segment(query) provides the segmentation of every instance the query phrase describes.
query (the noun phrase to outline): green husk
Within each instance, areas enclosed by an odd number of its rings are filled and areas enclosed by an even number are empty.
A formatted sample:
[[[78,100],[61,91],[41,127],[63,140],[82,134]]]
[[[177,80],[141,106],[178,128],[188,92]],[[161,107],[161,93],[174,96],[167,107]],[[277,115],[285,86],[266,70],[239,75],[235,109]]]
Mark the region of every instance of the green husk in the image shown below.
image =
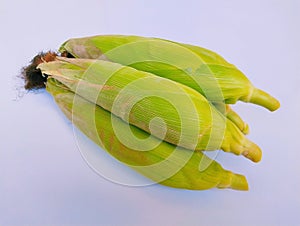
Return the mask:
[[[58,105],[71,122],[92,140],[103,148],[120,161],[126,164],[152,180],[160,184],[176,188],[199,190],[214,188],[230,188],[238,190],[248,190],[248,185],[246,179],[243,175],[233,173],[224,169],[216,162],[210,159],[201,152],[192,152],[188,150],[174,146],[166,142],[161,141],[134,126],[130,126],[132,132],[141,139],[147,139],[147,144],[160,144],[148,151],[137,151],[129,148],[119,141],[118,137],[115,132],[117,130],[124,131],[127,125],[124,121],[118,118],[109,112],[79,96],[72,92],[65,86],[53,78],[48,78],[47,84],[47,90],[54,98]],[[199,171],[199,163],[209,161],[208,167],[204,170]],[[112,121],[115,121],[114,125]]]
[[[254,87],[247,77],[238,69],[216,53],[201,47],[154,38],[148,38],[136,36],[110,35],[102,35],[98,36],[71,39],[62,44],[59,50],[61,52],[67,52],[78,58],[104,59],[133,67],[139,70],[150,72],[155,74],[181,83],[196,90],[205,96],[209,101],[219,103],[224,101],[228,104],[233,104],[239,100],[260,105],[272,111],[279,109],[280,103],[275,98],[265,92]]]
[[[54,78],[64,84],[71,90],[77,94],[113,113],[127,122],[138,127],[159,138],[191,150],[216,150],[220,148],[225,151],[240,155],[242,154],[253,161],[258,162],[261,158],[261,151],[257,145],[248,140],[230,120],[228,120],[221,114],[199,93],[188,87],[170,80],[115,63],[99,60],[61,58],[57,58],[57,60],[52,62],[40,64],[38,68],[44,73]],[[151,120],[154,118],[160,118],[164,121],[156,121],[151,128]],[[167,102],[171,99],[171,103]]]

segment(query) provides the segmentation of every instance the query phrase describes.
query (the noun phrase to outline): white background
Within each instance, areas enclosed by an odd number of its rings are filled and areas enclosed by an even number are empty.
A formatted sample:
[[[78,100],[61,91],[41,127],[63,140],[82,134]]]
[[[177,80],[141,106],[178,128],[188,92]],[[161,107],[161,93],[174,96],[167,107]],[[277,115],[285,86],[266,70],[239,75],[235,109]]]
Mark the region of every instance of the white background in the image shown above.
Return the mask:
[[[0,226],[21,225],[199,225],[265,225],[300,225],[300,91],[300,43],[300,0],[254,0],[250,1],[230,0],[226,1],[218,0],[207,1],[201,0],[170,1],[106,0],[66,1],[56,0],[46,1],[30,0],[24,1],[2,0],[0,4],[1,45],[0,60],[1,64],[0,89]],[[244,158],[222,153],[216,158],[226,168],[246,175],[250,185],[250,191],[242,192],[227,190],[192,191],[178,190],[157,185],[140,188],[135,188],[118,185],[104,179],[91,170],[81,156],[74,138],[72,127],[46,92],[25,94],[19,101],[14,101],[19,81],[15,77],[36,53],[43,50],[56,50],[62,42],[71,37],[88,36],[98,34],[130,34],[159,37],[198,45],[214,50],[239,67],[251,80],[257,86],[271,93],[281,101],[281,108],[273,113],[255,105],[238,103],[235,108],[250,125],[251,132],[248,137],[260,145],[263,151],[263,160],[257,164],[252,163]]]

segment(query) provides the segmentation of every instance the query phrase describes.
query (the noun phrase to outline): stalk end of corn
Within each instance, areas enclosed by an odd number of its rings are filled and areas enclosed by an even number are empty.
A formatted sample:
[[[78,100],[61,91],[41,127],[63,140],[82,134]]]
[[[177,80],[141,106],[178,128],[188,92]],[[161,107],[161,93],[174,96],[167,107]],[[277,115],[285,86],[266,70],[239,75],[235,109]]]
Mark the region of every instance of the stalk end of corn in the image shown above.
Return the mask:
[[[248,101],[248,102],[262,106],[266,108],[271,111],[273,111],[277,110],[280,106],[280,102],[275,98],[269,94],[262,90],[255,88],[254,89],[251,96]]]
[[[244,175],[238,174],[229,171],[227,172],[228,177],[227,178],[223,178],[224,180],[220,182],[217,186],[217,188],[221,189],[230,188],[236,190],[245,191],[249,190],[248,183],[246,178]]]
[[[249,132],[249,126],[246,122],[245,123],[242,119],[236,112],[232,110],[232,108],[228,105],[226,105],[226,117],[234,123],[239,129],[243,134],[247,135]]]
[[[222,150],[226,152],[230,152],[236,155],[242,155],[250,160],[254,162],[258,162],[261,160],[262,152],[259,146],[247,138],[236,126],[236,125],[229,120],[227,120],[227,124],[226,125],[228,129],[225,134],[225,138],[227,135],[227,139],[223,139],[222,148]]]
[[[233,189],[238,190],[245,191],[249,190],[249,188],[247,180],[245,176],[238,174],[233,174],[230,188]]]
[[[247,140],[244,145],[242,155],[254,162],[259,162],[261,160],[262,156],[262,152],[259,146],[252,142],[248,140]]]

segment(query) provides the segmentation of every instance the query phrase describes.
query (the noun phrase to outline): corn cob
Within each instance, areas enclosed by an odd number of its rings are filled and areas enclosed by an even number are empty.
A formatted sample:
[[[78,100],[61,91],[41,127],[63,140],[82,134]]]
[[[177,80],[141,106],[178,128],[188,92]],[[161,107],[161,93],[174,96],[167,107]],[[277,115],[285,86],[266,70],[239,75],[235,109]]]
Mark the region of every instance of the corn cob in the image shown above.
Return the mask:
[[[280,104],[275,98],[263,91],[254,87],[244,74],[233,65],[229,63],[217,54],[209,50],[196,46],[178,43],[155,38],[147,38],[136,36],[107,35],[83,38],[71,39],[62,44],[59,50],[61,52],[79,58],[104,59],[133,67],[139,70],[150,72],[186,85],[196,90],[205,96],[212,102],[223,102],[224,99],[227,104],[232,104],[239,100],[260,105],[272,111],[278,109]],[[215,86],[210,86],[212,78]],[[221,93],[217,89],[212,87],[220,87]]]
[[[196,190],[201,190],[213,188],[229,188],[239,190],[248,190],[248,185],[246,179],[243,175],[233,173],[224,169],[216,162],[210,159],[201,152],[192,152],[188,150],[174,146],[163,141],[157,146],[151,150],[147,151],[137,151],[129,148],[119,141],[115,133],[116,130],[124,131],[126,123],[102,108],[73,93],[65,86],[53,78],[48,78],[47,83],[47,90],[54,98],[59,107],[72,122],[77,127],[87,136],[92,140],[110,153],[114,157],[155,182],[168,186],[176,188]],[[134,126],[130,126],[133,133],[137,136],[144,139],[147,138],[147,143],[158,143],[157,139],[152,136],[148,137],[148,134]],[[210,162],[209,166],[203,171],[199,171],[199,163],[204,160]],[[113,118],[116,122],[114,129],[112,123]]]
[[[221,114],[199,93],[188,87],[170,80],[115,63],[99,60],[61,58],[57,58],[57,60],[52,62],[40,64],[38,67],[42,72],[59,81],[68,87],[72,91],[95,103],[126,121],[150,133],[159,138],[191,150],[215,150],[220,148],[227,152],[231,152],[238,155],[242,154],[248,158],[256,162],[261,159],[261,151],[258,146],[247,139],[236,127],[230,120],[228,120]],[[157,117],[163,119],[163,122],[157,121],[152,131],[150,121]],[[145,99],[136,99],[142,97],[146,93],[151,93]],[[165,99],[173,101],[171,105]],[[161,134],[163,130],[166,134]],[[123,89],[127,89],[125,93]]]

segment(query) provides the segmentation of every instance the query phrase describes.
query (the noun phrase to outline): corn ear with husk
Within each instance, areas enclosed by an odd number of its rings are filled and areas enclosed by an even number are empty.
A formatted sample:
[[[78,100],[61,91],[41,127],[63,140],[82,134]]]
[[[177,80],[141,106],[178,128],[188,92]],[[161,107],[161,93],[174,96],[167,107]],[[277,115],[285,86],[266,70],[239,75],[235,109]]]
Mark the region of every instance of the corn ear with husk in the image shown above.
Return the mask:
[[[152,180],[163,185],[178,188],[196,190],[201,190],[213,188],[229,188],[239,190],[248,190],[248,186],[246,178],[242,175],[233,173],[224,169],[216,162],[210,159],[201,152],[194,152],[178,147],[176,147],[167,142],[161,141],[138,128],[134,126],[130,126],[133,133],[141,139],[147,139],[147,144],[154,144],[155,147],[148,151],[139,151],[131,149],[124,145],[118,138],[115,131],[124,131],[128,125],[124,121],[109,112],[76,94],[58,81],[49,77],[47,80],[46,89],[54,98],[59,107],[78,129],[82,131],[83,133],[117,159]],[[204,161],[209,162],[208,166],[203,170],[199,170],[199,164]]]
[[[276,99],[267,93],[261,90],[256,88],[242,72],[215,52],[196,46],[174,42],[156,38],[148,38],[136,36],[112,35],[101,35],[89,37],[71,39],[62,44],[59,51],[77,58],[104,59],[133,67],[139,70],[147,71],[183,84],[196,90],[205,96],[209,101],[219,103],[224,101],[228,104],[233,104],[239,100],[260,105],[272,111],[278,109],[280,105]]]
[[[69,89],[79,95],[111,112],[125,121],[159,138],[176,145],[192,150],[215,150],[219,149],[239,155],[241,154],[255,162],[261,160],[261,150],[257,145],[247,139],[234,124],[218,111],[204,96],[192,89],[179,83],[145,72],[137,70],[133,68],[102,60],[80,59],[63,58],[59,57],[55,61],[40,64],[38,67],[42,72],[64,84]]]

